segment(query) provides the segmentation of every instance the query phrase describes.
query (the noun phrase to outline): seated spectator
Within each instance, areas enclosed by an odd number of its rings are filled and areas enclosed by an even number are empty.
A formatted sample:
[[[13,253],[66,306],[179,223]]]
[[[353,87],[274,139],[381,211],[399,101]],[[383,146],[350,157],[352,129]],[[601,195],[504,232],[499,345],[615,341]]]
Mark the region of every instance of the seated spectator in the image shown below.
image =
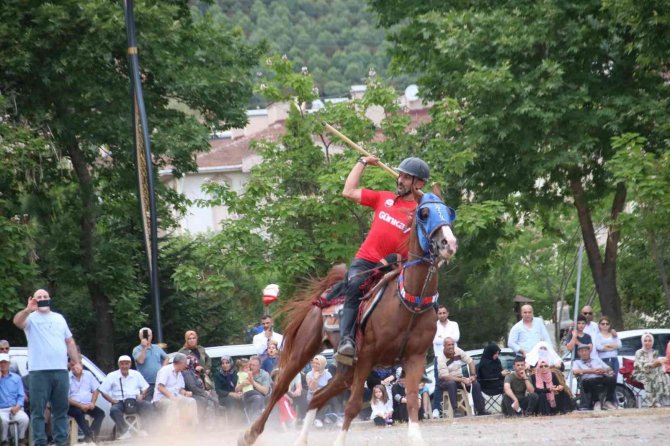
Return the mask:
[[[331,373],[327,369],[327,361],[325,357],[321,355],[316,355],[311,362],[311,369],[306,376],[306,380],[308,389],[307,396],[307,402],[309,403],[313,397],[314,393],[320,389],[326,386],[332,377]],[[325,406],[318,410],[313,424],[317,427],[323,427],[323,423],[328,403]]]
[[[263,409],[265,404],[265,399],[269,394],[271,390],[271,377],[267,372],[261,369],[261,362],[259,356],[252,356],[248,361],[248,371],[238,373],[238,383],[235,390],[243,392],[243,401],[245,409],[250,419],[254,420],[259,416]]]
[[[477,366],[477,375],[482,391],[490,396],[503,394],[504,377],[511,372],[508,370],[504,370],[501,362],[499,356],[501,349],[496,343],[490,343],[485,348],[482,354],[481,360]]]
[[[393,405],[392,401],[388,396],[385,386],[380,384],[373,387],[372,396],[370,403],[371,407],[371,414],[370,418],[376,426],[383,426],[387,425],[389,426],[393,424]]]
[[[554,372],[547,361],[541,358],[536,365],[535,372],[531,377],[531,382],[535,388],[535,392],[538,396],[537,415],[554,415],[558,413],[563,414],[567,413],[570,409],[570,397],[565,386],[560,381],[557,375],[560,371]]]
[[[600,404],[600,399],[605,399],[604,409],[617,409],[616,401],[607,400],[613,393],[612,389],[616,384],[616,380],[610,367],[598,358],[592,358],[590,345],[584,344],[578,347],[579,360],[573,361],[572,370],[575,376],[581,376],[581,384],[583,391],[582,397],[580,403],[580,409],[585,410],[589,410],[593,409],[596,403]]]
[[[218,406],[218,399],[214,399],[210,393],[211,392],[206,391],[204,383],[200,375],[195,371],[198,364],[197,358],[191,355],[187,355],[187,367],[181,372],[184,379],[184,386],[185,390],[191,393],[196,402],[199,420],[202,422],[207,414],[208,407],[213,409]]]
[[[105,415],[104,411],[96,406],[96,402],[99,394],[98,389],[99,383],[90,371],[84,370],[79,363],[73,365],[69,373],[69,404],[68,415],[76,420],[79,427],[84,434],[84,443],[96,442]],[[93,420],[92,425],[89,425],[86,419],[86,415],[92,416]]]
[[[177,424],[187,426],[193,426],[198,424],[196,400],[193,397],[192,392],[186,390],[184,379],[182,372],[187,368],[187,356],[181,353],[176,353],[173,358],[172,364],[165,365],[158,371],[156,379],[156,386],[152,402],[159,410],[164,410],[167,416],[167,426],[171,426]]]
[[[267,355],[265,359],[263,360],[261,368],[267,372],[267,373],[271,374],[274,369],[278,367],[279,352],[278,345],[275,340],[268,340]]]
[[[594,351],[593,346],[593,341],[590,335],[584,331],[587,323],[587,318],[583,315],[579,315],[577,319],[577,324],[576,329],[572,330],[566,342],[566,348],[572,351],[572,358],[578,359],[580,356],[577,350],[582,346],[588,346],[590,355],[593,359],[598,357],[597,352]]]
[[[448,391],[449,397],[455,417],[466,416],[457,409],[457,392],[463,383],[467,390],[471,391],[475,408],[476,415],[489,415],[489,412],[485,410],[485,403],[477,377],[474,362],[471,357],[460,348],[455,347],[455,343],[451,337],[444,340],[444,346],[443,350],[438,357],[438,383],[436,383],[436,391]],[[469,371],[469,377],[463,377],[462,370],[462,366],[467,366]],[[435,418],[435,411],[433,415]]]
[[[534,368],[540,359],[544,360],[552,367],[562,371],[564,370],[564,366],[562,360],[554,350],[550,344],[540,340],[526,356],[526,368]]]
[[[419,385],[419,397],[420,401],[419,414],[419,419],[429,418],[431,414],[431,400],[430,391],[424,375]]]
[[[220,367],[214,371],[214,379],[215,389],[219,400],[219,404],[227,409],[236,411],[241,408],[242,393],[235,390],[238,380],[238,372],[232,361],[231,356],[222,356],[220,362]]]
[[[538,400],[538,395],[534,392],[534,388],[526,373],[526,369],[525,358],[518,356],[514,362],[514,372],[507,375],[504,381],[504,392],[502,406],[503,414],[507,416],[521,416],[522,414],[529,415],[535,414]]]
[[[663,370],[664,361],[658,358],[658,352],[653,348],[654,340],[653,334],[645,333],[641,336],[642,348],[635,353],[635,359],[633,375],[634,379],[638,381],[644,385],[645,391],[650,401],[651,407],[661,407],[663,398],[670,397],[670,378]],[[667,356],[665,361],[670,361]]]
[[[191,330],[185,332],[185,344],[178,352],[187,355],[192,355],[197,359],[198,363],[195,370],[203,381],[207,391],[213,389],[213,384],[211,378],[211,370],[212,366],[211,359],[206,352],[205,348],[198,344],[198,336],[196,332]]]
[[[297,420],[297,413],[292,404],[291,398],[286,393],[276,402],[276,407],[278,411],[280,424],[284,431],[288,430],[288,426],[295,427]],[[271,375],[273,386],[276,385],[276,381],[279,375],[279,369],[274,369]]]
[[[521,307],[521,313],[522,319],[515,324],[510,331],[508,338],[508,347],[512,349],[517,355],[526,356],[539,341],[544,341],[553,346],[553,341],[549,335],[545,325],[543,319],[539,317],[534,317],[533,306],[526,304]]]
[[[123,355],[118,358],[118,363],[119,369],[108,374],[100,386],[98,390],[103,397],[111,403],[110,416],[113,420],[116,426],[118,438],[122,440],[129,439],[131,436],[128,426],[124,419],[123,415],[125,411],[124,400],[131,399],[135,399],[138,413],[143,417],[150,414],[152,408],[150,403],[144,400],[150,386],[138,371],[130,369],[131,363],[131,359],[128,355]]]
[[[392,387],[393,413],[393,419],[397,422],[408,422],[407,402],[406,398],[405,377],[403,372]]]
[[[296,410],[298,419],[303,419],[306,412],[307,404],[306,397],[306,393],[303,387],[303,375],[300,373],[298,373],[291,382],[287,394],[291,398],[293,406]]]
[[[20,376],[10,371],[10,356],[6,353],[0,353],[0,418],[1,432],[0,439],[5,445],[8,441],[9,429],[9,421],[13,420],[18,422],[18,440],[20,444],[25,445],[25,435],[29,422],[29,416],[23,411],[24,399],[24,391],[22,381]]]

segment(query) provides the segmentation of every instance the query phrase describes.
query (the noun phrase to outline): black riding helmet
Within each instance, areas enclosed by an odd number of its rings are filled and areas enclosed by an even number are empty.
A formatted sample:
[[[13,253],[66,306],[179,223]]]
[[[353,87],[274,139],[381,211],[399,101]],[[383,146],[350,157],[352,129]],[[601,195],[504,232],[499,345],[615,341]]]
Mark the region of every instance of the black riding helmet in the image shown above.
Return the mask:
[[[428,165],[421,159],[416,157],[410,157],[403,160],[400,164],[395,170],[415,177],[424,181],[427,182],[429,178],[430,174]]]

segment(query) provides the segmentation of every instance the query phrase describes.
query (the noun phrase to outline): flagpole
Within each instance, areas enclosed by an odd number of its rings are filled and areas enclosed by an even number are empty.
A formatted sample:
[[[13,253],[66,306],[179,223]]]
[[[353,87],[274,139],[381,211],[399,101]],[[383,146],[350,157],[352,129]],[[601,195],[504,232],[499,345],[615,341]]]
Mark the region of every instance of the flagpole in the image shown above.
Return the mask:
[[[160,307],[160,299],[157,258],[157,216],[155,199],[153,166],[147,116],[143,96],[136,37],[133,0],[124,0],[124,7],[128,45],[128,56],[130,67],[130,71],[135,152],[137,164],[138,190],[144,233],[144,242],[146,250],[149,269],[152,307],[156,339],[159,343],[163,343],[163,336]]]

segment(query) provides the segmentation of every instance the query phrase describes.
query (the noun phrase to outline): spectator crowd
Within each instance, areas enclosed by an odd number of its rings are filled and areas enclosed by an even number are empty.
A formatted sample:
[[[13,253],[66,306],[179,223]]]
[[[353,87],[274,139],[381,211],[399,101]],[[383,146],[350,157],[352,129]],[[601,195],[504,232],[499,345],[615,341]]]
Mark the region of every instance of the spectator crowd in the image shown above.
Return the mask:
[[[106,413],[95,404],[102,398],[110,403],[109,416],[114,423],[116,437],[121,440],[148,436],[163,423],[206,429],[222,415],[230,422],[249,423],[257,418],[263,409],[277,377],[283,339],[274,329],[272,317],[264,316],[261,321],[262,331],[252,338],[256,355],[239,359],[223,356],[214,364],[193,329],[185,332],[183,347],[170,358],[158,344],[153,343],[153,331],[145,326],[138,331],[139,343],[130,354],[118,356],[118,369],[108,374],[101,383],[84,367],[66,321],[61,315],[50,310],[50,298],[46,290],[37,290],[13,321],[25,331],[28,342],[29,375],[24,379],[13,369],[9,342],[0,339],[0,440],[4,446],[14,434],[20,445],[26,444],[29,425],[36,446],[68,444],[68,418],[77,423],[82,443],[96,443]],[[509,330],[508,345],[516,356],[511,370],[504,367],[500,359],[501,347],[494,343],[485,346],[479,363],[458,346],[460,331],[457,323],[449,319],[449,311],[444,305],[437,308],[437,324],[434,342],[434,376],[423,376],[419,394],[420,419],[469,416],[490,415],[491,401],[496,400],[503,414],[508,417],[559,415],[575,410],[617,410],[618,404],[615,389],[620,368],[618,351],[622,343],[607,317],[601,316],[596,324],[590,305],[583,308],[574,328],[564,338],[562,349],[572,352],[572,372],[578,382],[579,396],[577,400],[564,376],[565,366],[542,319],[535,316],[531,304],[521,307],[521,319]],[[404,373],[400,367],[374,369],[367,380],[369,406],[362,416],[378,426],[387,426],[408,420]],[[283,429],[290,429],[303,417],[314,394],[329,383],[335,372],[325,356],[315,355],[305,372],[294,377],[287,393],[281,397],[270,420]],[[645,388],[651,406],[658,407],[670,400],[670,360],[659,358],[652,335],[646,332],[641,338],[642,347],[636,352],[632,376]],[[313,426],[341,425],[346,394],[333,399],[317,413]],[[432,401],[428,386],[432,379],[435,383]],[[466,413],[468,405],[473,407],[472,413]]]

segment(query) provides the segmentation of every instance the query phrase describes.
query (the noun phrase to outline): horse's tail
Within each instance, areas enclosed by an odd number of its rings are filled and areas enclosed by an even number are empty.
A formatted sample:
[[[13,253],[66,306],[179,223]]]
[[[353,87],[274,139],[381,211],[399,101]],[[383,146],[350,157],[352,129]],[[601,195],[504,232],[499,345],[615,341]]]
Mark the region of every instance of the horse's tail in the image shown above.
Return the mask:
[[[286,303],[279,312],[285,315],[286,324],[284,328],[284,335],[279,367],[283,369],[292,356],[293,351],[296,344],[298,332],[305,318],[314,306],[314,301],[318,297],[329,287],[342,280],[346,274],[346,265],[342,264],[338,264],[333,266],[327,275],[322,279],[314,279],[309,281],[306,286],[299,291],[292,300]]]

